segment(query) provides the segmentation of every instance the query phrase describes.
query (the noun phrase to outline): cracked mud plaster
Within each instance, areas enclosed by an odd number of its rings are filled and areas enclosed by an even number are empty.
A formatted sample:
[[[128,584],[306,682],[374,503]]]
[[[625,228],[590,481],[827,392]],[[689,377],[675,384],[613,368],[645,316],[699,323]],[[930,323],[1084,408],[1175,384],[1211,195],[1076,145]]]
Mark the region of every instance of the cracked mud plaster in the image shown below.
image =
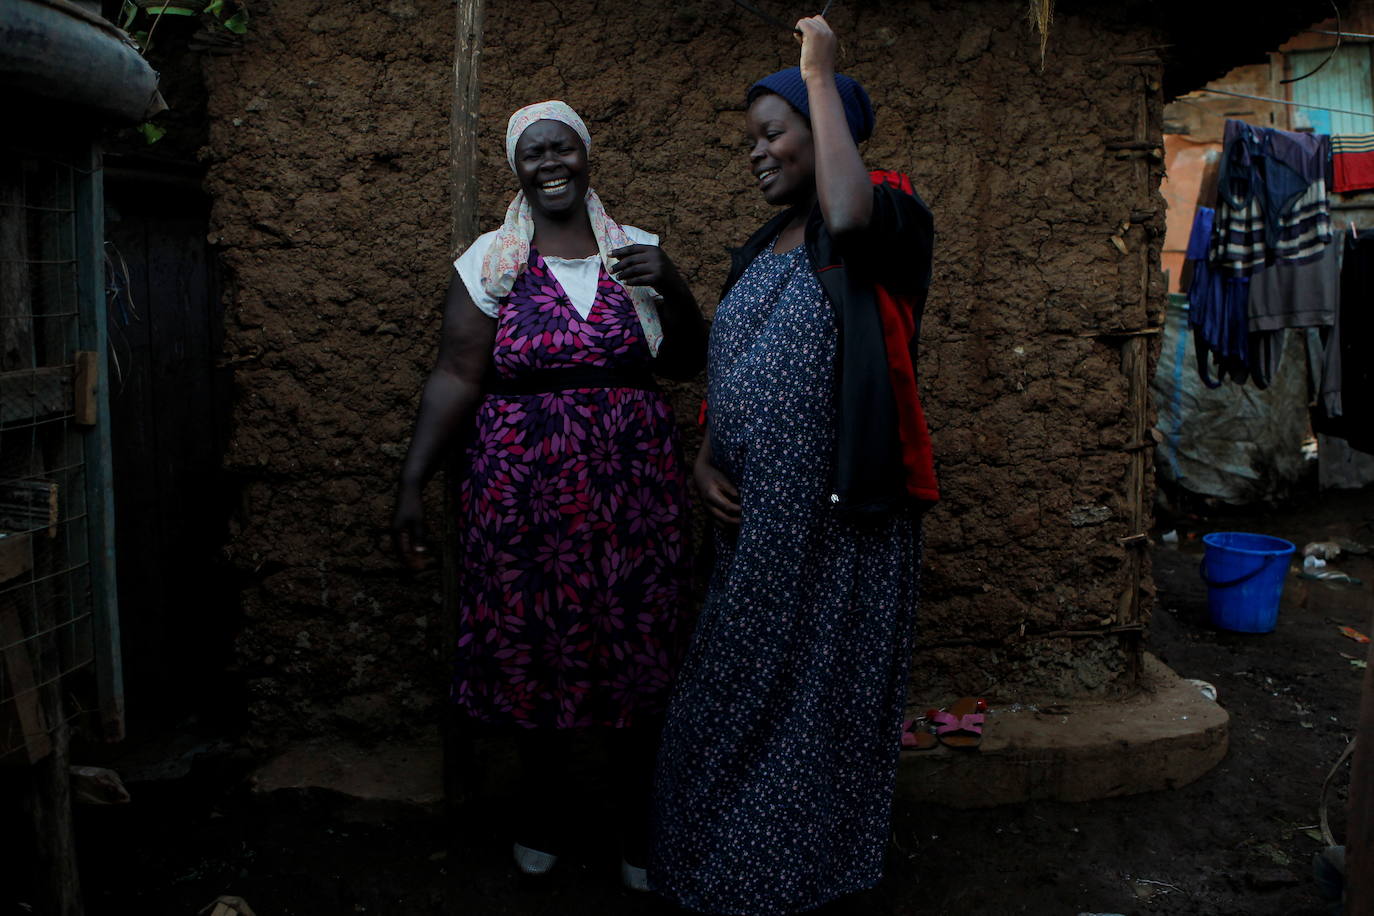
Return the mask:
[[[877,107],[877,131],[863,153],[870,166],[906,170],[934,210],[939,234],[934,282],[923,330],[921,384],[939,458],[944,501],[927,519],[928,568],[913,693],[927,701],[970,690],[1009,700],[1129,689],[1130,649],[1116,637],[1043,640],[1033,634],[1090,628],[1114,618],[1128,581],[1128,447],[1134,435],[1120,340],[1085,333],[1158,324],[1163,294],[1157,259],[1164,221],[1156,168],[1146,161],[1116,159],[1106,142],[1160,137],[1160,106],[1142,69],[1112,62],[1119,49],[1158,44],[1150,30],[1115,31],[1086,12],[1057,18],[1045,73],[1020,2],[840,3],[832,19],[844,43],[842,68],[866,83]],[[237,654],[259,736],[328,731],[375,736],[422,727],[445,688],[438,575],[402,576],[386,549],[393,488],[421,385],[435,355],[441,294],[449,273],[448,125],[453,7],[438,0],[378,4],[274,0],[254,9],[253,29],[239,52],[206,59],[211,124],[206,149],[215,238],[229,278],[227,347],[238,368],[234,434],[227,463],[243,487],[229,547],[247,582]],[[515,185],[501,149],[505,118],[516,106],[561,97],[583,113],[594,136],[593,182],[615,218],[657,232],[710,313],[727,267],[726,246],[738,244],[770,213],[747,177],[742,96],[752,79],[796,61],[793,40],[720,0],[639,4],[489,0],[481,65],[480,227],[494,228]],[[690,454],[701,384],[672,386]],[[1107,507],[1100,522],[1074,527],[1080,506]],[[1124,256],[1109,240],[1134,213]]]

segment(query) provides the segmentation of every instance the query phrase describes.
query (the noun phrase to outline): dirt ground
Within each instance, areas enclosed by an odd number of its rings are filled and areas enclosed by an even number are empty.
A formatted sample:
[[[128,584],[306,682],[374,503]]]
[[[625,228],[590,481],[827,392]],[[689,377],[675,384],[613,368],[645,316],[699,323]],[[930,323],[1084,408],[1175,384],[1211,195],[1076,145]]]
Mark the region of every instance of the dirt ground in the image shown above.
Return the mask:
[[[1321,781],[1347,740],[1355,721],[1361,672],[1348,657],[1363,657],[1366,649],[1338,633],[1338,624],[1368,630],[1371,588],[1341,589],[1289,579],[1277,632],[1257,637],[1218,632],[1206,620],[1205,590],[1196,573],[1201,533],[1214,530],[1259,530],[1303,543],[1339,534],[1374,543],[1374,489],[1355,493],[1330,493],[1278,510],[1164,519],[1156,533],[1178,526],[1182,547],[1157,546],[1153,560],[1160,596],[1147,646],[1183,675],[1210,681],[1232,716],[1230,753],[1218,768],[1192,785],[1167,793],[1081,804],[1033,803],[979,811],[898,805],[885,883],[871,893],[824,912],[873,914],[1019,913],[1040,914],[1328,914],[1309,877]],[[224,893],[242,895],[261,916],[276,914],[531,914],[569,916],[669,913],[669,909],[618,887],[615,845],[601,808],[607,787],[596,784],[594,757],[582,762],[589,778],[585,841],[544,881],[521,879],[511,867],[501,824],[510,799],[490,797],[472,805],[454,823],[433,812],[359,810],[336,798],[305,792],[253,798],[244,784],[252,756],[223,742],[197,757],[187,776],[132,783],[133,804],[117,808],[82,808],[77,825],[90,914],[190,914]],[[1333,564],[1369,582],[1374,581],[1374,555]],[[1346,792],[1342,778],[1330,806],[1340,836]]]

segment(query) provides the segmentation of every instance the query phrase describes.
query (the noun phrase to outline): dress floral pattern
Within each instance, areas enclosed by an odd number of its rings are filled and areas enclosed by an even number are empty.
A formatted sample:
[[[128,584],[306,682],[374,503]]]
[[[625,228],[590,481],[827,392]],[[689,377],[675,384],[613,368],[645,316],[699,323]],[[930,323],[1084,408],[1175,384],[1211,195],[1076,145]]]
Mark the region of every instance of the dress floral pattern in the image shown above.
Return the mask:
[[[463,564],[453,702],[479,722],[528,727],[630,726],[638,717],[663,711],[682,641],[688,572],[685,475],[671,410],[663,393],[635,388],[587,388],[514,396],[488,394],[478,410],[475,435],[466,452],[468,472],[459,488]],[[526,372],[576,366],[647,368],[651,358],[631,299],[602,267],[595,305],[582,319],[536,249],[531,250],[529,263],[499,311],[493,363],[500,378],[517,379]]]

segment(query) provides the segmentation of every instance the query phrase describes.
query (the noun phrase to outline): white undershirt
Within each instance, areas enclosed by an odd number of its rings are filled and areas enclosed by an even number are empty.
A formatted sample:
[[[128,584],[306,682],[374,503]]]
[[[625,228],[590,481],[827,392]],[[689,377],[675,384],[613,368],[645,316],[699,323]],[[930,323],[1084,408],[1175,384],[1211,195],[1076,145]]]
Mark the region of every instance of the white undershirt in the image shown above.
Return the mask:
[[[601,263],[598,254],[581,259],[568,259],[544,256],[545,263],[563,288],[579,316],[584,319],[588,317],[595,303]],[[482,264],[498,232],[492,231],[479,236],[474,242],[454,263],[454,268],[462,279],[476,307],[486,315],[496,318],[499,310],[499,301],[487,294],[481,283]],[[658,245],[658,236],[626,224],[623,229],[633,244]]]

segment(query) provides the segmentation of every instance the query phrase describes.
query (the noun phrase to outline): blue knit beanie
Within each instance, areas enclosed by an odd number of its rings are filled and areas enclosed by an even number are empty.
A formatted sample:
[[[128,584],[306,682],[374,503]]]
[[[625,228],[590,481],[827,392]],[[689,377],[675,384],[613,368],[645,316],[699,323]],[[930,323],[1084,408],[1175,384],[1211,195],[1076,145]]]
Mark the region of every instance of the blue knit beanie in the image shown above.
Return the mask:
[[[860,83],[850,77],[837,73],[835,77],[836,86],[843,106],[847,123],[856,143],[868,139],[872,134],[875,118],[870,98]],[[770,92],[779,95],[810,122],[810,110],[807,89],[799,67],[791,67],[777,72],[761,79],[751,86],[746,97],[747,104],[751,104],[761,93]]]

